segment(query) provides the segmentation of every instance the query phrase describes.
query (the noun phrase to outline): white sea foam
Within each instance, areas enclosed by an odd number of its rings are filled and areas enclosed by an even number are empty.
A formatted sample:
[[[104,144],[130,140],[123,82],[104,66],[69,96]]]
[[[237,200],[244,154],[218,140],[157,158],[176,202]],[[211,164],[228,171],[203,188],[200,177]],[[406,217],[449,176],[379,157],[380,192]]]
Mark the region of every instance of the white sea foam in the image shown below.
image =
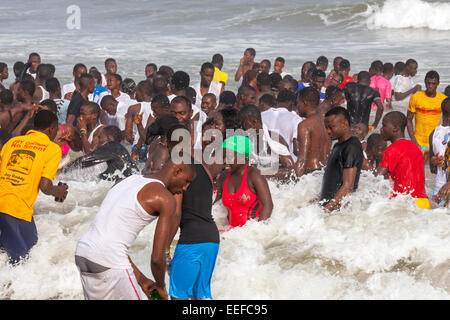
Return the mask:
[[[375,5],[369,7],[373,12],[367,19],[367,25],[369,29],[392,28],[427,28],[433,30],[450,30],[450,3],[434,2],[429,2],[421,0],[387,0],[381,6]]]

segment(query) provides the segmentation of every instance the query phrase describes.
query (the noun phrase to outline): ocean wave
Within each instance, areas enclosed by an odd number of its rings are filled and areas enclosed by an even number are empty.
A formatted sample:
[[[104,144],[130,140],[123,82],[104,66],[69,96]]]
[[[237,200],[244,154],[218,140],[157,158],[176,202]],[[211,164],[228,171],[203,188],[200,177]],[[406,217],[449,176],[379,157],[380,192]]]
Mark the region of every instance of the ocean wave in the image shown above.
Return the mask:
[[[402,28],[427,28],[433,30],[450,30],[450,4],[448,3],[429,2],[421,0],[386,0],[380,8],[378,5],[369,6],[369,9],[374,11],[367,19],[366,21],[368,29],[393,28],[397,29]]]

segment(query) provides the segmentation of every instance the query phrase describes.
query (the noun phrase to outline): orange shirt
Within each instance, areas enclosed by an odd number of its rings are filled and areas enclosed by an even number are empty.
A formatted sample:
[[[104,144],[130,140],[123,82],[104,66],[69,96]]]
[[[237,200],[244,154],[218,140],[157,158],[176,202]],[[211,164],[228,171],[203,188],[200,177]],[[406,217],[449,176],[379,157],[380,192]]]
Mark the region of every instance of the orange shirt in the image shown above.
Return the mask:
[[[436,92],[436,97],[428,97],[423,90],[412,95],[410,99],[408,111],[415,113],[415,127],[414,134],[417,141],[421,146],[429,146],[429,136],[434,129],[439,125],[441,116],[441,107],[442,101],[447,97],[443,94]]]
[[[42,177],[48,178],[52,182],[56,174],[61,158],[61,148],[55,143],[51,141],[47,135],[41,132],[33,130],[29,130],[24,136],[18,136],[11,139],[3,146],[0,156],[0,212],[7,214],[19,219],[25,220],[30,222],[33,215],[33,207],[39,192],[39,185]]]

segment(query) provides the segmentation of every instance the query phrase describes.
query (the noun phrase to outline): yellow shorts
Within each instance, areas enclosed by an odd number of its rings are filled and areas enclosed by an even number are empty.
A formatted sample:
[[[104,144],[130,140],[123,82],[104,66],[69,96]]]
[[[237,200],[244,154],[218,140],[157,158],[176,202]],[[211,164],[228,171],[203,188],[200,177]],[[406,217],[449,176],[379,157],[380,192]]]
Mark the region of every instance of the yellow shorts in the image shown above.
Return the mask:
[[[428,198],[418,198],[415,203],[417,206],[423,209],[431,209],[431,206]]]

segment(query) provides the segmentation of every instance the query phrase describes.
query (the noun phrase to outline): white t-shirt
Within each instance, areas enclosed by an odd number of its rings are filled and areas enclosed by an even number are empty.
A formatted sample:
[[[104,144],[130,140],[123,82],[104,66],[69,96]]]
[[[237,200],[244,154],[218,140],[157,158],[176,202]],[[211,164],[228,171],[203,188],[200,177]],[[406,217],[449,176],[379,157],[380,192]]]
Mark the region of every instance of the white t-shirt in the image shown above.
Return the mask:
[[[297,131],[298,125],[303,119],[299,116],[289,111],[283,107],[279,108],[271,108],[261,113],[262,121],[269,131],[278,131],[279,133],[285,140],[289,145],[289,149],[292,155],[293,154],[294,148],[293,143],[293,139],[297,139]]]
[[[111,125],[119,127],[121,131],[125,131],[125,125],[126,121],[125,116],[128,111],[128,109],[129,105],[125,102],[121,101],[118,101],[116,114],[114,115],[110,115],[110,114],[106,112],[106,123],[107,125]]]
[[[142,120],[142,124],[144,128],[146,127],[149,116],[154,116],[153,111],[151,107],[151,102],[140,102],[140,110],[137,114],[143,113]],[[133,143],[133,145],[137,144],[138,141],[140,137],[139,132],[135,123],[133,123],[133,133],[135,137]]]
[[[195,123],[196,133],[195,141],[194,145],[194,149],[202,149],[202,127],[205,122],[206,122],[207,118],[207,117],[206,113],[201,110],[198,110],[195,114],[200,113],[199,118],[199,120]],[[194,117],[196,115],[193,115],[193,116]]]
[[[210,87],[209,88],[208,93],[213,93],[216,97],[216,108],[218,104],[220,97],[222,87],[222,83],[214,82],[216,81],[211,81]],[[197,94],[196,97],[196,106],[200,108],[201,107],[202,97],[200,89],[200,81],[192,86],[195,90]]]
[[[280,75],[282,79],[287,75],[292,75],[284,71],[283,70],[280,74]],[[270,74],[274,73],[272,72],[274,71],[270,72]]]
[[[137,194],[143,187],[152,182],[164,184],[158,180],[146,178],[140,175],[132,175],[114,186],[110,190],[103,201],[98,212],[86,233],[80,239],[77,244],[75,255],[83,257],[93,262],[112,269],[126,269],[131,267],[128,257],[128,249],[133,244],[141,230],[149,224],[158,218],[149,214],[142,207],[137,198]]]
[[[393,88],[395,94],[395,92],[399,93],[403,93],[406,92],[414,87],[414,82],[413,82],[411,77],[407,77],[400,75],[398,75],[394,82],[395,82]]]
[[[121,91],[118,92],[120,93],[119,97],[115,98],[118,102],[123,102],[128,104],[129,105],[132,103],[129,95]],[[99,101],[98,103],[100,106],[102,98],[107,95],[111,95],[112,94],[108,91],[105,91],[101,93],[99,97]]]
[[[448,143],[450,139],[450,126],[445,126],[440,125],[435,128],[433,136],[432,147],[433,152],[435,155],[439,153],[441,157],[445,155],[446,148]],[[433,196],[437,194],[443,185],[447,183],[447,175],[445,170],[441,166],[437,166],[437,173],[433,192]]]

